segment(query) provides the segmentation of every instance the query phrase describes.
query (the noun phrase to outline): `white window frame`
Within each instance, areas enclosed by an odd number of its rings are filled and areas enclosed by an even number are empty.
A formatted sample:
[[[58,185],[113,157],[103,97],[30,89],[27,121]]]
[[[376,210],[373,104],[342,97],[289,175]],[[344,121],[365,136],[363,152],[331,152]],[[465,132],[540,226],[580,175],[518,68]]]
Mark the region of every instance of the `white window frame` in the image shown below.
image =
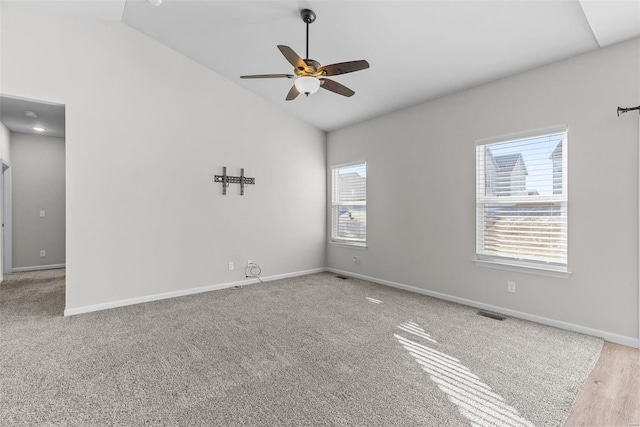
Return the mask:
[[[330,169],[330,189],[331,193],[330,216],[330,235],[329,240],[332,245],[348,247],[358,249],[367,249],[367,232],[365,227],[365,240],[340,238],[334,236],[334,225],[336,220],[336,208],[341,204],[338,196],[334,190],[334,171],[344,168],[353,166],[364,165],[366,171],[367,169],[367,162],[363,160],[346,163],[332,165]],[[348,202],[348,204],[361,204],[365,206],[365,213],[367,202],[368,194],[365,180],[365,201],[356,203],[352,202]]]
[[[561,203],[562,213],[567,221],[562,225],[566,234],[568,225],[567,207],[568,203],[568,126],[562,125],[553,127],[476,140],[475,144],[476,150],[476,168],[483,168],[476,170],[476,176],[474,180],[476,187],[476,256],[473,260],[476,266],[529,273],[554,277],[567,278],[571,273],[568,267],[568,254],[566,263],[554,263],[534,260],[518,259],[514,257],[502,257],[494,255],[482,254],[479,248],[483,246],[484,214],[484,205],[488,203],[507,202],[511,203],[521,201],[531,202],[535,201]],[[524,196],[518,197],[510,196],[508,201],[505,197],[489,197],[484,194],[484,181],[479,182],[479,177],[484,177],[484,158],[479,162],[477,147],[520,140],[564,133],[562,156],[563,167],[562,174],[563,193],[543,196]]]

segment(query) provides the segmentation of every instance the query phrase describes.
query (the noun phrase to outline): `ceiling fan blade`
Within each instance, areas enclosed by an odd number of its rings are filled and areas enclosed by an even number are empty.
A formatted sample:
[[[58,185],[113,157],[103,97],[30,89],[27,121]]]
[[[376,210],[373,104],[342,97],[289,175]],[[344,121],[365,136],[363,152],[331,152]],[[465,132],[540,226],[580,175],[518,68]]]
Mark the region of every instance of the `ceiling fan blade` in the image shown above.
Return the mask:
[[[301,57],[293,51],[290,47],[283,45],[278,45],[277,47],[290,64],[295,68],[302,70],[306,69],[307,65]]]
[[[286,100],[288,101],[293,100],[300,94],[294,84],[287,95]]]
[[[245,79],[249,79],[270,78],[293,78],[296,76],[289,74],[265,74],[261,75],[250,75],[240,76],[240,78]]]
[[[342,95],[346,97],[350,97],[356,93],[354,91],[341,84],[329,79],[324,78],[320,78],[321,85],[320,87],[338,94]]]
[[[323,66],[317,70],[323,72],[323,75],[332,76],[354,72],[369,68],[369,63],[365,60],[359,60],[355,61],[351,61]]]

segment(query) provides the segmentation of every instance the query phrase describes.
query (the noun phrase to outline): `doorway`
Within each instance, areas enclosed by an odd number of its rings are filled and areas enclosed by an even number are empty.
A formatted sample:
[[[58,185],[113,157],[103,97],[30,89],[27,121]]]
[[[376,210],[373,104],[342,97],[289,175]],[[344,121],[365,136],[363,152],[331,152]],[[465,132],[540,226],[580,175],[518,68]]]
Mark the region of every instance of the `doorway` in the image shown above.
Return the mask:
[[[3,276],[9,273],[66,268],[65,208],[65,105],[0,94],[1,148],[2,172],[0,176],[0,212],[2,216],[1,245],[1,263]]]

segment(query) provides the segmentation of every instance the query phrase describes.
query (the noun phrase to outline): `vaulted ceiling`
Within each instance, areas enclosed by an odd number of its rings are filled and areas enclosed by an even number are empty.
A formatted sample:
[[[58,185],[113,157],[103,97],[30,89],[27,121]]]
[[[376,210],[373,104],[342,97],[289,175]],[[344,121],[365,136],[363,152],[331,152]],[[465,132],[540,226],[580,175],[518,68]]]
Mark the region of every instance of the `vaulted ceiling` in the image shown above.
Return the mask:
[[[119,21],[157,40],[320,129],[330,131],[461,90],[492,81],[640,36],[640,0],[616,1],[563,0],[551,1],[207,1],[165,0],[157,7],[143,0],[85,1],[22,1],[3,1],[7,6],[30,7],[61,14]],[[310,27],[309,56],[324,65],[352,60],[366,59],[372,65],[369,69],[332,78],[357,92],[350,99],[324,90],[308,97],[300,96],[293,101],[284,101],[293,81],[289,79],[240,80],[239,76],[247,74],[292,73],[292,67],[277,49],[277,45],[288,45],[301,56],[305,57],[305,25],[298,14],[301,8],[312,8],[318,17]]]

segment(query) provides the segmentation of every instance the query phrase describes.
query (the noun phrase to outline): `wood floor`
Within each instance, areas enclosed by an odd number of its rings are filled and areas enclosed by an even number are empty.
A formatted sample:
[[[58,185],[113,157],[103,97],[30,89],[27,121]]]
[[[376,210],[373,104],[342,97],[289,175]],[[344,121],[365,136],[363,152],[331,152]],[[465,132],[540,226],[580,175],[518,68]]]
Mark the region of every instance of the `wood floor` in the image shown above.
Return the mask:
[[[618,426],[640,426],[640,350],[620,345],[605,342],[601,355],[594,369],[579,393],[565,426],[595,426],[599,427]]]

